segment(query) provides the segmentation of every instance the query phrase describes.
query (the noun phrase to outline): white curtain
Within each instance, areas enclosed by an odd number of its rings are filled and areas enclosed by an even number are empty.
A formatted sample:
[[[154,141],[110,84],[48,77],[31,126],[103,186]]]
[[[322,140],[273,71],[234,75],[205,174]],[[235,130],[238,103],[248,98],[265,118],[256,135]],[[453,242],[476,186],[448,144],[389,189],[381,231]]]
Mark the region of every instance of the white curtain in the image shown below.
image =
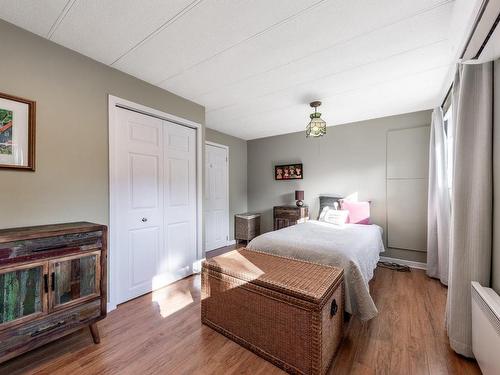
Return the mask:
[[[447,173],[448,169],[447,164],[447,147],[442,108],[439,107],[433,110],[432,117],[430,139],[429,162],[428,212],[427,245],[427,274],[431,277],[440,279],[443,284],[448,285],[450,220],[450,199]]]
[[[453,178],[453,189],[451,211],[450,260],[448,297],[447,306],[447,328],[451,347],[458,353],[469,357],[473,357],[471,341],[472,320],[471,315],[471,280],[478,281],[484,286],[490,286],[492,234],[493,175],[492,171],[493,127],[493,63],[475,65],[459,64],[454,83],[452,102],[455,131]]]

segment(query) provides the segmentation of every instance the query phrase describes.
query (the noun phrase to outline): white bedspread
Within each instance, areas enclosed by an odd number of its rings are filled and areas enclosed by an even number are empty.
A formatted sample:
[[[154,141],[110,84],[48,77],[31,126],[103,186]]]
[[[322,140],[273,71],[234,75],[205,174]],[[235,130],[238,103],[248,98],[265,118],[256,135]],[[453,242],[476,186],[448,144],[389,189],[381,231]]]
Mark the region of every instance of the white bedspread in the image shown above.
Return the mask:
[[[376,225],[368,225],[348,224],[340,226],[313,220],[261,235],[252,240],[247,247],[253,249],[275,254],[343,268],[345,279],[346,295],[345,310],[365,321],[378,315],[378,311],[369,292],[368,282],[372,279],[374,270],[379,260],[379,254],[385,250],[382,238],[382,228]]]

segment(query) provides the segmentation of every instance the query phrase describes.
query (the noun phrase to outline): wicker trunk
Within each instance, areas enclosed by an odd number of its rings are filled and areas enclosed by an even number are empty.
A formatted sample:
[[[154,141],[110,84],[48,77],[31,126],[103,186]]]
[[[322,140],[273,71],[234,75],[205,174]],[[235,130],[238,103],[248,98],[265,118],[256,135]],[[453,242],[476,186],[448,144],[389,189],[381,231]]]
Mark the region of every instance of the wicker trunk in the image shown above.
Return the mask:
[[[202,270],[202,322],[288,372],[296,374],[324,374],[330,366],[343,335],[344,289],[342,269],[297,260],[244,249],[233,251],[205,261]]]
[[[260,213],[244,213],[242,214],[235,214],[235,239],[249,241],[256,237],[260,235]]]

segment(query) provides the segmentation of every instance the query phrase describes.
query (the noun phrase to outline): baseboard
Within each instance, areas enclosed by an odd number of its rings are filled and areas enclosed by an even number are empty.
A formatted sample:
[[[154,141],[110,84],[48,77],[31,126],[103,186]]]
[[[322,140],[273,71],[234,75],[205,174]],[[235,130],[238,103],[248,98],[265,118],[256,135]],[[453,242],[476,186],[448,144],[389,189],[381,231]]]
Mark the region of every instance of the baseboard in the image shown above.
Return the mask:
[[[395,258],[385,257],[381,256],[379,261],[386,262],[395,263],[407,266],[411,268],[426,270],[428,268],[427,267],[426,263],[412,261]]]
[[[116,309],[117,307],[117,305],[115,304],[113,304],[109,302],[107,304],[107,311],[108,313]]]
[[[196,274],[201,273],[202,265],[203,261],[207,258],[203,258],[198,260],[194,263],[193,264],[193,274]]]
[[[222,246],[214,249],[210,249],[210,250],[205,249],[205,253],[208,252],[221,249],[222,248],[228,246],[234,245],[238,242],[235,240],[227,240],[225,245]]]

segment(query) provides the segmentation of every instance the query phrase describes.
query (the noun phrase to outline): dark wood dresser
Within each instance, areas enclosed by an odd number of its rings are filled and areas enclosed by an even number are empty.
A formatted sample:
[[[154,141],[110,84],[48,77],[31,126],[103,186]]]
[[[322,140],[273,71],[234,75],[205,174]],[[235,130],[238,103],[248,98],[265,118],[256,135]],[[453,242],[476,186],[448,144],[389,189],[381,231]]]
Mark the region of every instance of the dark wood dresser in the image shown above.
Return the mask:
[[[83,222],[73,223],[9,229],[0,230],[0,363],[15,356],[64,336],[85,326],[89,326],[95,344],[100,341],[96,322],[106,317],[106,300],[107,226]]]
[[[307,206],[297,207],[299,206],[275,206],[273,209],[273,214],[274,230],[282,229],[283,228],[294,225],[301,222],[307,221],[309,217],[309,212]]]

